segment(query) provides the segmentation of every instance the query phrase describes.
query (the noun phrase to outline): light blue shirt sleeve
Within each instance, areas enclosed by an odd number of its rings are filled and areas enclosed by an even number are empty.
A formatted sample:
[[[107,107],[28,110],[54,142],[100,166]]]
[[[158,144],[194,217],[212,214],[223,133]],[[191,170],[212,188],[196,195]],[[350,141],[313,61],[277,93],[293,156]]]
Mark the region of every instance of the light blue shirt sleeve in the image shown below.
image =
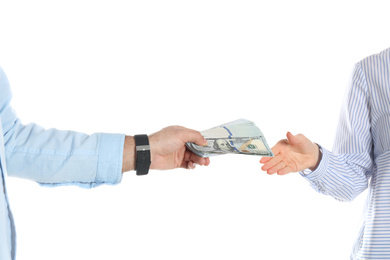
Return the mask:
[[[76,185],[82,187],[89,188],[97,186],[101,184],[116,184],[120,182],[122,177],[122,164],[124,141],[124,134],[112,134],[98,133],[90,135],[72,131],[65,131],[54,129],[44,129],[36,124],[23,125],[10,104],[12,96],[7,77],[0,67],[0,114],[4,135],[7,170],[9,176],[25,178],[35,181],[45,186]]]

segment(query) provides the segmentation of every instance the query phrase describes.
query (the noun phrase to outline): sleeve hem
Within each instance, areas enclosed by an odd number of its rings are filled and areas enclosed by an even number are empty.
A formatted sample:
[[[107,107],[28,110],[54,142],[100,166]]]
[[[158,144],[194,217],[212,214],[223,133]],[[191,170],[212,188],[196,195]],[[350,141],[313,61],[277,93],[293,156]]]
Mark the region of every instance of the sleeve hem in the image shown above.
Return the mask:
[[[303,171],[299,172],[301,175],[310,181],[316,181],[320,179],[325,173],[328,166],[329,158],[329,151],[325,149],[320,146],[320,148],[322,151],[322,158],[319,165],[318,166],[314,171],[308,170],[310,169],[306,169]]]
[[[117,184],[121,182],[122,176],[122,171],[123,151],[125,135],[121,134],[101,134],[99,149],[99,153],[97,166],[95,184]]]

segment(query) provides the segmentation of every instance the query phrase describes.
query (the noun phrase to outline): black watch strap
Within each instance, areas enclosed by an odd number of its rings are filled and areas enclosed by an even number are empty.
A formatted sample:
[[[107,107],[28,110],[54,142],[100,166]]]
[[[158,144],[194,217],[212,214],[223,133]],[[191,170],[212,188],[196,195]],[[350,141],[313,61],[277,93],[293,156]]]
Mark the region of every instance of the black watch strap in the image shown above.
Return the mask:
[[[150,152],[149,140],[147,135],[143,134],[144,135],[135,135],[134,138],[136,146],[136,167],[135,165],[137,175],[144,175],[148,174],[149,168],[151,163]]]

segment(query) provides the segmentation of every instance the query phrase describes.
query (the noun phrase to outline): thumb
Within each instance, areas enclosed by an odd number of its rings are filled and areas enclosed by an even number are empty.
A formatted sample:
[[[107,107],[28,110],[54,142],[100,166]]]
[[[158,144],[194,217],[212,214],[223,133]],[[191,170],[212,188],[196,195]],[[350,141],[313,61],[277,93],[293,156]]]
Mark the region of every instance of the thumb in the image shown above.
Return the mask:
[[[300,141],[299,135],[294,135],[290,132],[287,132],[286,137],[287,135],[287,139],[290,145],[295,145],[299,144],[301,140]]]
[[[207,141],[201,134],[201,133],[195,130],[190,130],[187,135],[186,142],[192,142],[200,146],[204,146],[207,145]]]

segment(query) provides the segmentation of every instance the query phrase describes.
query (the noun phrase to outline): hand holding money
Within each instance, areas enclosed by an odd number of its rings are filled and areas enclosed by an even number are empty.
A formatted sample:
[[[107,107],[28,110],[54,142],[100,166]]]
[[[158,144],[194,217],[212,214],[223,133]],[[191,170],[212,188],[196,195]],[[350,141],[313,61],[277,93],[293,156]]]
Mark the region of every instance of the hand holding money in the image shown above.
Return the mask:
[[[151,149],[151,162],[150,169],[166,170],[170,169],[179,168],[193,169],[197,165],[203,165],[207,166],[210,162],[210,158],[203,158],[196,155],[186,149],[185,143],[192,142],[202,145],[206,142],[205,141],[201,134],[197,131],[179,126],[169,126],[149,136],[149,140]]]
[[[274,155],[272,151],[269,147],[264,136],[258,127],[251,121],[244,119],[240,119],[235,121],[220,125],[204,131],[201,131],[201,133],[208,143],[207,146],[200,146],[193,143],[186,143],[187,147],[194,153],[202,157],[206,157],[224,154],[236,154],[257,155],[265,157],[273,157]]]

